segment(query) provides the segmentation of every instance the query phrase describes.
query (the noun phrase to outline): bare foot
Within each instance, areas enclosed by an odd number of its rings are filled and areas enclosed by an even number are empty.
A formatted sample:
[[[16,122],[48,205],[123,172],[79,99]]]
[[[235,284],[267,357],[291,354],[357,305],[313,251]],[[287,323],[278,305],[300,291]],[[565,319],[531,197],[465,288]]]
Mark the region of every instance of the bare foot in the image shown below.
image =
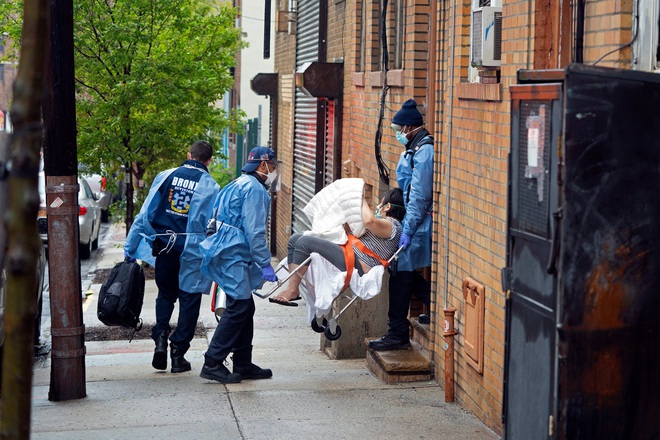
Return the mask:
[[[287,301],[291,301],[295,300],[300,299],[300,297],[297,291],[291,290],[285,290],[281,292],[276,296],[274,298],[281,300]]]

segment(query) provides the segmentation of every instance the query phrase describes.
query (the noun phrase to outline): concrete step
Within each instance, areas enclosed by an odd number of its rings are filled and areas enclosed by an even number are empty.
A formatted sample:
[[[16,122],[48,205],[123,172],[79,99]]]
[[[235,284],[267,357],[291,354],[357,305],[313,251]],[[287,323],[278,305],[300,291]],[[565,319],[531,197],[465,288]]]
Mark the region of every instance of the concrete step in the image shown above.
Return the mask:
[[[412,348],[402,350],[378,351],[367,349],[366,358],[368,368],[381,380],[386,383],[395,383],[429,381],[433,378],[433,366],[427,353],[416,341],[411,341]],[[366,343],[368,346],[368,339]]]
[[[431,350],[432,342],[430,328],[430,324],[420,324],[417,318],[410,318],[411,326],[411,340],[417,342],[427,355]]]

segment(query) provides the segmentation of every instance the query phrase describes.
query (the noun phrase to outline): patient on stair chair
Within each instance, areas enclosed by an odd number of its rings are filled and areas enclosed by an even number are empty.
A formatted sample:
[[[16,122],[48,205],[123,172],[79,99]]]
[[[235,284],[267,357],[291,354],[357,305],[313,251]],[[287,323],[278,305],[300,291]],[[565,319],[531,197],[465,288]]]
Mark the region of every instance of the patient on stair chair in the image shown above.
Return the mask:
[[[397,251],[402,230],[401,222],[405,214],[402,189],[396,188],[388,191],[373,212],[363,195],[364,180],[357,178],[338,179],[315,196],[303,210],[312,222],[312,230],[301,234],[295,233],[288,242],[288,256],[280,263],[277,272],[280,279],[295,271],[281,286],[277,295],[269,298],[270,302],[288,306],[297,306],[296,300],[300,299],[300,286],[302,281],[308,308],[308,323],[330,311],[332,302],[341,292],[350,286],[355,296],[368,300],[380,293],[384,269]]]

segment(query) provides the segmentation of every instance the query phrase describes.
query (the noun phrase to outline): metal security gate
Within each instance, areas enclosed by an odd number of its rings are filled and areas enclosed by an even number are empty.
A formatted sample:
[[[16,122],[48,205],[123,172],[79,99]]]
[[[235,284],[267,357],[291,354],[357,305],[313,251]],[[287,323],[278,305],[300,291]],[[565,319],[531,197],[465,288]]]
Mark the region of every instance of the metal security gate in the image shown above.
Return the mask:
[[[552,249],[552,241],[555,226],[551,221],[553,213],[557,211],[558,199],[557,186],[550,183],[557,181],[556,146],[561,127],[561,84],[511,86],[512,106],[512,144],[510,168],[509,223],[504,289],[507,293],[505,371],[503,419],[506,439],[542,439],[550,437],[553,427],[556,377],[556,340],[555,335],[557,290],[553,270],[548,270],[548,262]]]
[[[325,131],[324,154],[324,161],[323,165],[324,173],[324,186],[328,185],[338,178],[335,159],[338,155],[335,150],[335,110],[336,106],[334,100],[323,100],[324,110],[324,123]]]
[[[311,228],[311,224],[302,210],[316,193],[317,139],[317,132],[318,98],[306,96],[300,89],[296,89],[293,164],[293,193],[292,228],[294,232],[301,232]],[[319,54],[320,4],[319,0],[299,0],[298,5],[296,60],[296,69],[308,62],[318,61]]]

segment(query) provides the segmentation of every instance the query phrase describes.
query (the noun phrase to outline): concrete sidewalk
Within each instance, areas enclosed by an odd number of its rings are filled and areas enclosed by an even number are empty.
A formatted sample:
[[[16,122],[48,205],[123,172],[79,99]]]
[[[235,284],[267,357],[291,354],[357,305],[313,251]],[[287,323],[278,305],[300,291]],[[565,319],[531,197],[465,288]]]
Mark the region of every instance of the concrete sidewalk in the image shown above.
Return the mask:
[[[385,385],[367,370],[365,360],[331,360],[320,351],[320,337],[305,324],[305,308],[302,300],[299,307],[283,307],[255,297],[257,308],[255,318],[254,363],[273,370],[273,378],[225,385],[199,378],[203,356],[216,324],[208,296],[204,296],[200,318],[207,330],[207,337],[195,339],[186,357],[193,365],[192,371],[178,374],[156,371],[150,366],[154,345],[152,340],[86,342],[86,398],[64,402],[48,402],[50,360],[36,367],[33,386],[32,435],[33,439],[219,439],[366,439],[495,439],[500,438],[459,405],[444,403],[444,391],[434,382]],[[97,269],[109,268],[122,259],[124,232],[121,227],[111,226],[98,257]],[[100,284],[91,284],[94,293],[84,301],[84,323],[87,328],[104,325],[95,317]],[[153,280],[147,280],[142,317],[145,323],[155,323],[154,307],[157,290]]]

